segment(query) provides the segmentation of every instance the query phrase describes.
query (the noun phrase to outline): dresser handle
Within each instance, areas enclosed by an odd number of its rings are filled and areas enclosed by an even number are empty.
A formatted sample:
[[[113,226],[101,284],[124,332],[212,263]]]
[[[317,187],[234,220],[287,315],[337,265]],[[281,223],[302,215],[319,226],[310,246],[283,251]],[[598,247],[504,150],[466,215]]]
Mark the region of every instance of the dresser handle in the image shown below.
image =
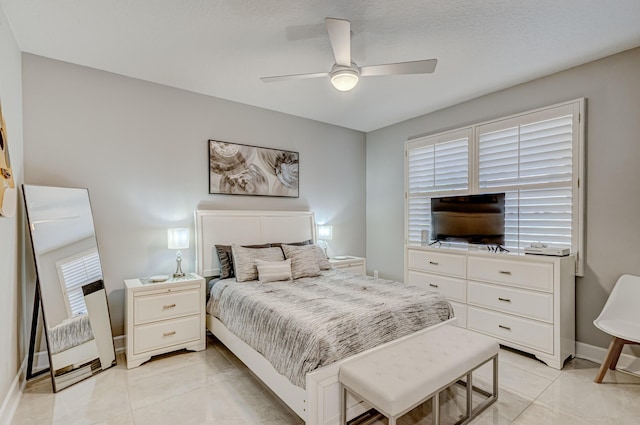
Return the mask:
[[[500,274],[511,275],[511,272],[510,271],[500,270],[499,271]]]
[[[175,302],[174,304],[169,305],[165,305],[164,304],[163,309],[168,309],[175,308],[176,306]]]
[[[510,303],[511,301],[510,299],[498,297],[498,300],[503,302],[507,302]]]
[[[506,326],[500,325],[498,325],[498,327],[506,330],[511,331],[511,328]]]
[[[176,331],[170,331],[172,332],[167,332],[163,333],[163,336],[168,337],[166,336],[171,336],[176,334]]]
[[[438,288],[439,286],[436,284],[434,284],[430,283],[429,286],[434,288]]]
[[[433,265],[437,265],[439,264],[438,262],[430,261],[429,260],[429,264]]]

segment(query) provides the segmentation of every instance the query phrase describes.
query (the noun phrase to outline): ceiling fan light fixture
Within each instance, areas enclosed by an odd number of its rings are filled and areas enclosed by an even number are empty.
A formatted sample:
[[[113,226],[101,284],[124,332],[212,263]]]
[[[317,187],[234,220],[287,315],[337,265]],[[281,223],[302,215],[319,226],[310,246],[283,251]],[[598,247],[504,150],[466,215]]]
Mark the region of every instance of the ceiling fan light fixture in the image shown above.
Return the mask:
[[[331,73],[330,81],[334,87],[338,90],[343,92],[352,90],[359,82],[359,73],[352,69],[349,68],[337,70]]]

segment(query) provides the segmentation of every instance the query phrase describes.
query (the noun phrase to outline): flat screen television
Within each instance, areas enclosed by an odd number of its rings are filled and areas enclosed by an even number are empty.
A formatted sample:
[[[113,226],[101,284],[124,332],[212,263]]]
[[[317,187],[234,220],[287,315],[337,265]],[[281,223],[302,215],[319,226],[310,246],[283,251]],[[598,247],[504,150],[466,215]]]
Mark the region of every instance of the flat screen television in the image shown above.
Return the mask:
[[[431,198],[431,240],[436,241],[465,241],[472,244],[483,244],[500,246],[504,244],[505,223],[505,193],[494,193],[490,194],[439,197]]]

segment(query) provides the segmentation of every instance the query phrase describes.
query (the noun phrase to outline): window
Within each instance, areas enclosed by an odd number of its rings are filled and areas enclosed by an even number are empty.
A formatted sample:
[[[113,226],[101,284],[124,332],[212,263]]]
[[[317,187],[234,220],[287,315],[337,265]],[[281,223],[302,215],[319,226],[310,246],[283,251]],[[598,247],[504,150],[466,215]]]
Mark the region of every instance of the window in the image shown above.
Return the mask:
[[[513,252],[520,252],[534,241],[567,248],[578,255],[577,274],[582,275],[582,260],[579,254],[582,247],[582,189],[579,182],[583,171],[583,131],[581,119],[584,103],[582,99],[480,124],[455,131],[409,140],[406,145],[406,208],[407,244],[419,244],[422,230],[430,230],[430,198],[435,196],[505,192],[505,247]]]
[[[66,305],[68,318],[87,312],[82,287],[87,284],[94,282],[102,278],[102,273],[99,256],[96,248],[84,252],[57,262],[56,265]]]

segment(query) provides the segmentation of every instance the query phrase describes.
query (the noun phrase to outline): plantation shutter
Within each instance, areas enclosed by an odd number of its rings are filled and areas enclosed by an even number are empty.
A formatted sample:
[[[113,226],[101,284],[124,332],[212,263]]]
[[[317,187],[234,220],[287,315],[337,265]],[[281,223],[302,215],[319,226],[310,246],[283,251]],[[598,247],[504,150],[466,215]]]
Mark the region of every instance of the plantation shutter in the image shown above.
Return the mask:
[[[478,150],[478,193],[505,191],[506,223],[505,246],[509,249],[520,250],[534,242],[540,241],[559,247],[572,248],[572,225],[573,203],[572,195],[573,175],[574,112],[570,104],[478,126],[477,130]]]
[[[70,318],[79,314],[86,313],[86,307],[82,287],[87,284],[94,282],[102,278],[102,273],[98,251],[94,249],[83,253],[63,260],[57,264],[59,277],[61,282],[64,297],[67,303],[67,312]]]
[[[444,194],[465,191],[469,191],[469,143],[471,136],[470,128],[464,130],[448,133],[434,137],[421,138],[408,142],[406,152],[407,186],[407,208],[408,212],[407,235],[409,244],[419,244],[421,239],[421,231],[430,229],[430,197],[436,194]]]

